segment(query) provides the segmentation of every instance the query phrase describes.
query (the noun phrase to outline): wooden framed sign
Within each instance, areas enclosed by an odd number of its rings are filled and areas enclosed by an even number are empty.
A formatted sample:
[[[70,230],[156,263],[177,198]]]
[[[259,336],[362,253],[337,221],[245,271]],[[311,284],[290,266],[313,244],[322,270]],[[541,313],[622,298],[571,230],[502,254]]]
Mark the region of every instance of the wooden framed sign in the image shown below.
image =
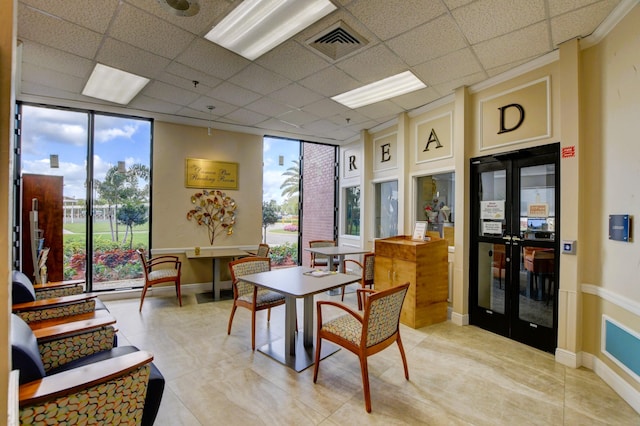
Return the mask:
[[[202,159],[187,158],[185,170],[185,186],[189,188],[226,189],[238,190],[238,163],[224,162],[220,162]]]

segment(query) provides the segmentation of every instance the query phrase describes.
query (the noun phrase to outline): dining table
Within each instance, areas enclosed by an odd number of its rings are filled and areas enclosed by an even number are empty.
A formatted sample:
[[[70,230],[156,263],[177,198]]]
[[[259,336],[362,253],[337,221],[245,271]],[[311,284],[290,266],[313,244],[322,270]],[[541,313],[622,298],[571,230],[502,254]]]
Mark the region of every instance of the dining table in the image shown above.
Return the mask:
[[[315,355],[314,326],[314,295],[358,281],[360,276],[332,271],[318,271],[302,266],[283,268],[241,276],[241,280],[285,295],[285,330],[284,337],[276,339],[259,347],[258,351],[299,372],[313,365]],[[303,330],[296,332],[297,315],[296,306],[298,298],[303,298]],[[322,344],[321,360],[340,349],[337,346],[327,342]]]
[[[221,260],[226,258],[235,259],[250,256],[251,254],[244,250],[236,248],[217,248],[213,249],[187,250],[186,257],[191,260],[200,259],[212,259],[212,294],[214,300],[220,300],[220,289],[222,284],[220,272],[221,272]]]

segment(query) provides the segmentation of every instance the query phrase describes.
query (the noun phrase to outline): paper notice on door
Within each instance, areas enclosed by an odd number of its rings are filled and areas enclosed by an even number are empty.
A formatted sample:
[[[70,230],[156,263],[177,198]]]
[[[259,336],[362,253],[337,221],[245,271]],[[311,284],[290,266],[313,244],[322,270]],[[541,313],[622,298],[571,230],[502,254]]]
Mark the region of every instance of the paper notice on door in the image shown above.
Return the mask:
[[[503,220],[505,217],[505,200],[493,200],[491,201],[481,201],[481,219],[486,219]]]
[[[483,222],[482,225],[482,233],[485,234],[489,234],[502,235],[502,222]]]

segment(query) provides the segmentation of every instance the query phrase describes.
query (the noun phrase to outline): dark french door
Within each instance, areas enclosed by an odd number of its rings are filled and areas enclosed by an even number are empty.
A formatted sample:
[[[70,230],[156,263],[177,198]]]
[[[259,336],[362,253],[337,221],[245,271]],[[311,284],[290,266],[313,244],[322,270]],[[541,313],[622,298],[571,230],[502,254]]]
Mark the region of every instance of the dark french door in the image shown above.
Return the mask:
[[[548,352],[555,352],[557,337],[557,306],[559,255],[559,152],[559,143],[540,147],[471,159],[472,200],[471,209],[470,283],[470,323]]]

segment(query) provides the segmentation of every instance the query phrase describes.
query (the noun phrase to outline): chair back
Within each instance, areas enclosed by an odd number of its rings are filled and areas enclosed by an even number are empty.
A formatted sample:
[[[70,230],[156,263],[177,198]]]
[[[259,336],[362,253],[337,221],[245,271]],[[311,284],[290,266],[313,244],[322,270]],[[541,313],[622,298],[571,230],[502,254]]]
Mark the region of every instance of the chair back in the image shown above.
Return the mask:
[[[364,267],[363,268],[363,285],[372,285],[374,281],[375,253],[368,253],[364,255],[363,262]]]
[[[256,255],[258,257],[269,257],[270,248],[268,244],[259,244],[258,249]]]
[[[336,242],[333,240],[311,240],[313,241],[309,241],[309,247],[312,248],[327,247],[331,247],[336,245]]]
[[[405,284],[371,294],[366,300],[364,310],[362,339],[367,340],[361,343],[368,348],[386,340],[398,332],[401,311],[404,300],[409,287],[409,282]]]
[[[42,378],[46,375],[37,340],[31,328],[17,315],[11,313],[10,326],[11,358],[12,362],[12,369],[16,369],[20,370],[19,379],[20,384],[28,383]]]
[[[13,270],[12,275],[12,304],[24,303],[28,302],[32,302],[36,300],[36,294],[34,289],[33,284],[25,274],[20,271]]]
[[[144,275],[146,280],[148,281],[149,279],[148,275],[150,271],[147,263],[147,259],[144,251],[140,249],[136,249],[137,254],[138,254],[140,259],[143,266]]]
[[[229,262],[229,266],[234,290],[234,298],[253,292],[254,285],[241,280],[242,276],[271,270],[271,263],[269,258],[263,257],[252,257],[243,258]]]

